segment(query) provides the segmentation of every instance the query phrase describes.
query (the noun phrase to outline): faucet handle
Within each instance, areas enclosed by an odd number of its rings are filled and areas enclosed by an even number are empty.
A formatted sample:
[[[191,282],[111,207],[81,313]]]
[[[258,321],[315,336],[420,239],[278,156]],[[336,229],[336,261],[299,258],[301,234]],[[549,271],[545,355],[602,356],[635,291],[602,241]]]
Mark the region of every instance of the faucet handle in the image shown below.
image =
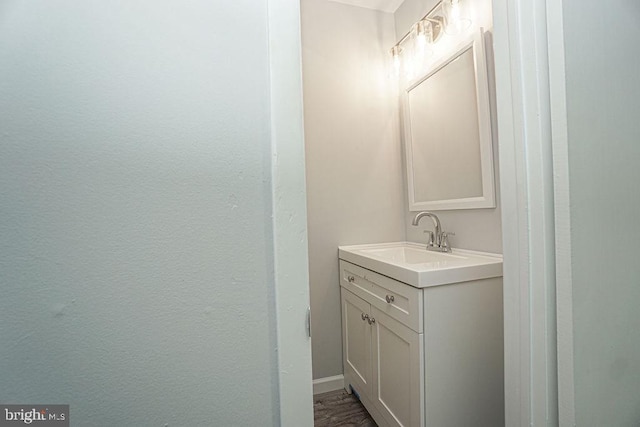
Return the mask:
[[[451,248],[449,244],[448,237],[450,235],[455,235],[455,233],[451,232],[442,232],[441,235],[441,248],[446,252],[451,252]]]
[[[433,247],[435,243],[434,234],[432,231],[428,230],[424,230],[423,233],[428,234],[428,245],[429,247]]]

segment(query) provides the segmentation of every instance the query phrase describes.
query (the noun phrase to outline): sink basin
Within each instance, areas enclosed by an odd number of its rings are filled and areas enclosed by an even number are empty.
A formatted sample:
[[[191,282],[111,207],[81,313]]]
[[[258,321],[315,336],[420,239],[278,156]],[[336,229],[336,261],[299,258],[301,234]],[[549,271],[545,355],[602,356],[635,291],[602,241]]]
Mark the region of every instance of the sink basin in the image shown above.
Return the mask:
[[[424,246],[418,247],[404,245],[402,246],[397,246],[369,249],[360,249],[360,253],[370,256],[390,261],[396,263],[414,264],[437,263],[441,263],[443,267],[448,263],[457,262],[462,262],[469,258],[455,253],[443,253],[432,251],[427,251]]]
[[[426,250],[426,245],[408,242],[396,242],[379,244],[347,246],[339,246],[339,258],[357,265],[419,288],[502,276],[502,255],[459,249],[453,249],[451,253],[443,253]]]

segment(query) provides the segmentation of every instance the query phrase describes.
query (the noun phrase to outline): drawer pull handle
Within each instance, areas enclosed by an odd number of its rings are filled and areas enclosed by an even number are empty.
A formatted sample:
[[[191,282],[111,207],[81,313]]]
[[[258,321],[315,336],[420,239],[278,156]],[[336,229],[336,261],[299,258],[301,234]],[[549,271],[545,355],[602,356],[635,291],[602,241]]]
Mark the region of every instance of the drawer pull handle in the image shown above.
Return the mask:
[[[393,295],[386,295],[386,299],[385,297],[387,303],[391,303],[394,302],[395,298]]]
[[[355,277],[353,276],[348,276],[348,278],[347,278],[349,283],[353,283],[355,281]]]
[[[368,314],[362,313],[361,312],[361,317],[363,321],[366,320],[370,319],[369,318]]]
[[[367,320],[369,324],[370,325],[375,323],[375,318],[371,318],[367,319]]]

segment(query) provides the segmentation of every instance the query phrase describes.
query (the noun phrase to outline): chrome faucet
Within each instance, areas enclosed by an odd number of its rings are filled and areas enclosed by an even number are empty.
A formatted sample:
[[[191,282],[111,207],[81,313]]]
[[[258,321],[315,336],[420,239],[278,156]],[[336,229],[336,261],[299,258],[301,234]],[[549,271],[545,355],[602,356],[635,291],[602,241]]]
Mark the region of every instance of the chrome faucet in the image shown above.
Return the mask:
[[[412,226],[417,226],[423,217],[429,217],[433,222],[435,230],[432,232],[427,230],[425,233],[429,233],[429,240],[426,249],[428,250],[442,252],[451,252],[451,248],[448,241],[448,236],[456,234],[449,232],[442,232],[441,225],[439,218],[433,213],[424,211],[417,213],[412,222]]]

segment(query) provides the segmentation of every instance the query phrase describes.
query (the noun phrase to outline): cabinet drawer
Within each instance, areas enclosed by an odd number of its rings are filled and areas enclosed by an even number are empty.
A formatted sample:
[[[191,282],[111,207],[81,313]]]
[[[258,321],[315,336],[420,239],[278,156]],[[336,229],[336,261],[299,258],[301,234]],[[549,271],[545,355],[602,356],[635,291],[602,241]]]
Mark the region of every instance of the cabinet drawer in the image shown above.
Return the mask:
[[[375,307],[418,333],[422,333],[422,306],[421,290],[353,264],[340,260],[340,285],[357,295]]]

